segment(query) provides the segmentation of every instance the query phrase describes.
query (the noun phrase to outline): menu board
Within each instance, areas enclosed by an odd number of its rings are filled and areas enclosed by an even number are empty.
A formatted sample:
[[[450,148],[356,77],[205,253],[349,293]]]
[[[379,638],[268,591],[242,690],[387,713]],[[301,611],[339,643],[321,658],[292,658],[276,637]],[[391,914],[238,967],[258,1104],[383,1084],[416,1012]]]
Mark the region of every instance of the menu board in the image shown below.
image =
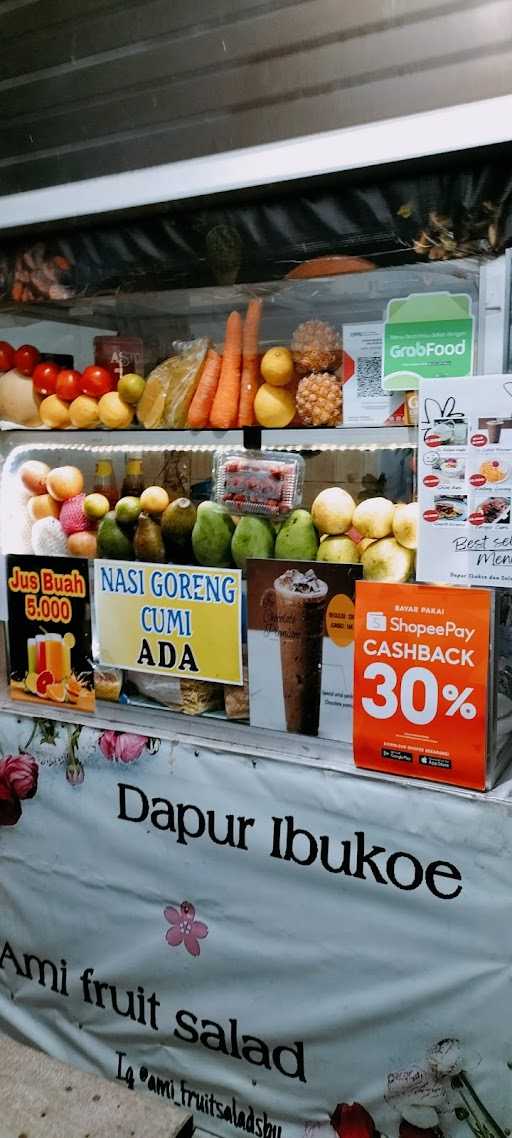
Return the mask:
[[[26,555],[7,555],[7,570],[8,635],[10,664],[10,694],[12,699],[35,703],[63,706],[89,712],[95,708],[94,679],[92,661],[89,582],[89,564],[86,559],[71,557],[41,557]]]
[[[420,388],[420,415],[418,465],[420,524],[417,566],[417,580],[508,587],[512,577],[512,377],[501,374],[452,379],[422,380]]]

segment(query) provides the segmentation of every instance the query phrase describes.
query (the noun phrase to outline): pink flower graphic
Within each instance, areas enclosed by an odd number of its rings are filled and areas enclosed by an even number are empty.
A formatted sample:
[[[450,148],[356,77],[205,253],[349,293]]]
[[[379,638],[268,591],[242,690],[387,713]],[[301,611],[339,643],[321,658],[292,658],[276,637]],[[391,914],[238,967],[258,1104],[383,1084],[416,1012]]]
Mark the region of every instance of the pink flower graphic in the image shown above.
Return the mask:
[[[100,737],[99,742],[100,749],[105,758],[110,761],[119,761],[126,764],[130,763],[138,759],[144,750],[149,745],[150,741],[146,736],[135,734],[110,731],[104,731]]]
[[[20,818],[22,813],[20,800],[6,779],[5,775],[0,771],[0,826],[12,826],[16,825]]]
[[[9,755],[0,761],[0,776],[4,777],[5,781],[19,799],[27,799],[32,798],[36,795],[38,780],[38,763],[29,755],[24,753],[17,755]]]
[[[173,906],[168,906],[164,911],[164,917],[172,927],[167,930],[165,938],[169,946],[176,947],[184,943],[186,949],[191,955],[196,957],[200,955],[200,947],[199,940],[206,938],[208,934],[208,926],[202,922],[195,920],[195,907],[189,902],[185,901],[180,904],[179,910]]]

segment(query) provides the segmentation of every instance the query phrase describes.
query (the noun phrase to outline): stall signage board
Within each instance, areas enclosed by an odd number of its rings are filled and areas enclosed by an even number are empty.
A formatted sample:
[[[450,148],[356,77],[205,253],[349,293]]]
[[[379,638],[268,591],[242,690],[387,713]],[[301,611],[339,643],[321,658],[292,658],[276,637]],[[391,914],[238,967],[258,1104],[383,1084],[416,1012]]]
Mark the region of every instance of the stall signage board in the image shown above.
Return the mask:
[[[24,555],[8,555],[6,571],[11,698],[40,704],[43,715],[45,705],[67,706],[78,711],[93,711],[95,706],[94,680],[92,662],[89,596],[89,564],[86,559],[58,557],[48,558]]]
[[[487,744],[487,699],[490,641],[491,595],[487,590],[451,589],[420,585],[360,582],[356,591],[354,704],[354,758],[358,767],[441,782],[473,789],[485,789]]]
[[[385,391],[417,390],[420,378],[460,376],[471,375],[473,368],[474,338],[474,321],[471,298],[466,294],[452,294],[446,291],[407,296],[390,300],[387,306],[384,330],[383,385]]]
[[[241,571],[110,560],[95,560],[95,604],[100,663],[138,671],[239,685],[243,684],[241,637]]]
[[[449,583],[509,587],[512,577],[512,377],[505,375],[487,375],[483,377],[422,381],[420,389],[420,415],[418,465],[418,492],[420,513],[417,576],[422,581],[443,580]]]

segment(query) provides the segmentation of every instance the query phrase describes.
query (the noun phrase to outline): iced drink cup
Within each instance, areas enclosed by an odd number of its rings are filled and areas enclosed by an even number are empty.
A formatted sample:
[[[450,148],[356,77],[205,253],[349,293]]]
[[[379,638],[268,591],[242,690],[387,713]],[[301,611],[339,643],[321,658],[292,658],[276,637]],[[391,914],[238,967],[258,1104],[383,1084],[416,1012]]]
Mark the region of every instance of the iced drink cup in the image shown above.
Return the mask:
[[[304,573],[291,568],[274,581],[276,602],[277,628],[280,640],[282,682],[287,731],[313,736],[318,735],[321,689],[322,655],[325,613],[327,601],[327,584],[319,579],[312,569]]]

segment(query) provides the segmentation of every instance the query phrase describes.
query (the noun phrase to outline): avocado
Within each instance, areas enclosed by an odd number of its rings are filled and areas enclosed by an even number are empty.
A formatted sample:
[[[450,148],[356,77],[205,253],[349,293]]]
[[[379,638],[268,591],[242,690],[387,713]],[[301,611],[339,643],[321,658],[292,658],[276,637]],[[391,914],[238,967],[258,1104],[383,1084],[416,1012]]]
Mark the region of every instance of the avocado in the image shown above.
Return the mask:
[[[166,561],[166,554],[160,526],[156,521],[143,511],[139,517],[134,538],[134,549],[136,558],[141,561],[159,563]]]
[[[196,518],[196,508],[188,498],[182,497],[170,503],[162,515],[161,520],[162,534],[168,557],[173,561],[184,564],[193,560],[191,537]]]
[[[109,511],[101,521],[97,533],[97,556],[101,558],[123,559],[129,560],[134,558],[134,550],[132,542],[127,534],[117,523],[114,511]]]

